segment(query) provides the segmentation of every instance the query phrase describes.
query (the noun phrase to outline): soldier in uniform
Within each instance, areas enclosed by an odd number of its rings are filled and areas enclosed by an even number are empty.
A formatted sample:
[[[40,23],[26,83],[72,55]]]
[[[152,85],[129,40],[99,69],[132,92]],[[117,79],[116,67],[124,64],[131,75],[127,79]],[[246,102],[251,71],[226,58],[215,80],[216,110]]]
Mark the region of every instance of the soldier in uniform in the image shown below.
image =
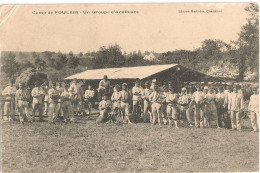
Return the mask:
[[[229,120],[226,120],[225,113],[226,109],[225,111],[225,101],[226,93],[225,95],[224,90],[222,86],[221,86],[219,87],[218,88],[218,93],[216,95],[216,99],[217,115],[218,119],[217,124],[218,124],[218,128],[222,128],[222,122],[223,120],[226,128],[228,123],[227,121]]]
[[[109,94],[110,92],[110,81],[108,79],[107,75],[104,75],[103,80],[102,79],[99,83],[99,86],[98,91],[99,99],[101,99],[101,97],[105,94]]]
[[[72,93],[69,90],[69,84],[65,84],[65,86],[61,94],[61,103],[62,101],[61,108],[63,113],[64,119],[64,121],[65,123],[70,122],[74,122],[75,118],[74,120],[74,115],[72,111],[72,105],[71,101],[72,97]]]
[[[86,90],[84,96],[85,106],[86,110],[85,111],[87,115],[87,109],[89,113],[89,117],[90,116],[92,107],[92,105],[94,98],[95,92],[90,84],[88,86],[88,90]]]
[[[62,113],[62,108],[61,110],[62,105],[61,96],[58,100],[57,108],[58,110],[57,109],[58,113],[58,116],[62,117],[63,116]],[[57,83],[56,89],[59,93],[60,97],[61,95],[62,91],[63,93],[64,88],[62,87],[62,83],[63,82],[59,81]]]
[[[152,104],[152,105],[151,109],[152,107],[153,121],[153,125],[155,125],[157,118],[158,120],[158,124],[161,125],[162,116],[161,109],[161,105],[162,99],[159,92],[158,87],[157,85],[154,85],[154,91],[150,94],[149,99]]]
[[[132,124],[129,117],[129,111],[130,95],[128,91],[127,90],[127,85],[128,84],[124,83],[122,85],[122,91],[120,91],[120,97],[119,97],[121,109],[122,113],[121,114],[123,119],[124,115],[125,117],[128,122],[128,124]]]
[[[204,118],[203,106],[202,103],[205,97],[204,93],[200,90],[200,86],[198,85],[197,84],[196,89],[197,91],[194,92],[192,96],[192,99],[191,106],[195,105],[194,106],[195,110],[194,115],[195,127],[199,127],[203,128],[204,126],[204,122],[203,124]]]
[[[118,122],[120,122],[121,114],[120,99],[119,85],[118,84],[114,87],[114,91],[111,97],[112,105],[113,103],[112,108],[114,115],[116,115]]]
[[[143,92],[143,88],[140,85],[140,81],[138,80],[136,80],[135,85],[132,89],[133,99],[132,97],[133,103],[133,108],[132,113],[133,117],[133,121],[136,122],[139,120],[141,112],[141,101],[142,101],[141,97]]]
[[[251,122],[253,129],[254,132],[258,132],[259,130],[259,90],[255,87],[254,89],[253,87],[253,95],[251,95],[248,107],[248,111],[250,112],[250,116]],[[256,91],[258,90],[258,92]]]
[[[173,87],[169,87],[169,92],[166,93],[166,100],[167,106],[167,110],[166,110],[169,123],[169,126],[167,127],[171,127],[172,121],[173,119],[175,126],[175,128],[178,128],[178,109],[177,107],[178,97],[176,93],[174,93],[174,89]]]
[[[49,96],[49,120],[48,120],[50,124],[55,124],[56,118],[57,120],[58,112],[58,101],[60,98],[60,93],[56,88],[56,83],[54,82],[52,82],[52,85],[48,92]]]
[[[44,96],[44,113],[42,114],[47,115],[48,113],[49,101],[48,92],[49,88],[49,84],[48,81],[46,81],[42,84],[41,88],[43,92]]]
[[[143,119],[144,122],[148,122],[147,121],[150,117],[150,122],[152,122],[151,106],[151,104],[149,100],[149,97],[152,92],[152,90],[150,88],[148,80],[146,83],[145,81],[145,89],[144,89],[142,94],[142,98],[144,102],[144,106]]]
[[[13,114],[15,114],[14,107],[15,99],[16,89],[13,85],[14,82],[12,80],[9,82],[9,86],[8,86],[3,90],[2,94],[4,98],[5,101],[4,106],[4,116],[6,116],[9,121],[11,121],[15,119],[15,115]]]
[[[244,101],[243,94],[241,93],[239,93],[239,87],[238,85],[234,85],[233,90],[233,92],[231,96],[230,101],[228,105],[230,112],[231,110],[230,117],[231,115],[231,120],[232,130],[236,130],[236,129],[240,131],[241,129],[240,119],[244,108]]]
[[[16,110],[18,110],[19,114],[19,118],[21,123],[24,124],[25,118],[29,121],[27,122],[32,122],[32,119],[30,115],[29,114],[29,110],[28,110],[30,98],[30,92],[28,91],[23,83],[21,83],[19,84],[19,88],[16,92]]]
[[[71,83],[69,90],[68,88],[69,92],[73,93],[72,94],[72,98],[71,100],[72,104],[73,114],[75,114],[75,115],[79,113],[80,112],[78,112],[82,103],[82,94],[83,94],[81,89],[77,84],[77,79],[73,79],[72,84]]]
[[[114,120],[112,116],[111,118],[111,114],[112,104],[110,100],[108,100],[108,94],[105,94],[103,97],[103,99],[99,104],[100,115],[99,116],[96,120],[96,122],[97,124],[102,123],[104,123],[108,121],[112,118],[112,120]]]
[[[42,113],[43,113],[42,109],[43,105],[43,99],[44,93],[42,89],[40,88],[40,84],[41,83],[37,82],[36,81],[35,86],[31,92],[32,98],[33,96],[32,109],[32,117],[34,122],[35,118],[35,114],[38,109],[39,117],[39,121],[43,121]]]
[[[187,89],[185,87],[181,89],[183,90],[182,91],[180,96],[178,102],[180,106],[180,113],[182,117],[186,117],[188,122],[188,125],[192,126],[190,114],[190,110],[189,105],[191,98],[187,93]]]

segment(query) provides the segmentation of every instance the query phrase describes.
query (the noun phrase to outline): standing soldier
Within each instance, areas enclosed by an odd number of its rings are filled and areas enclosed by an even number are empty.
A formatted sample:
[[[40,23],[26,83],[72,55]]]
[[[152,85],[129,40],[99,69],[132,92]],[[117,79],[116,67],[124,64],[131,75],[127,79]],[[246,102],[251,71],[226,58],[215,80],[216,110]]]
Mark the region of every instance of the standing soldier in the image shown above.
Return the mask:
[[[167,113],[167,109],[166,96],[168,92],[167,93],[167,88],[166,84],[163,84],[163,87],[161,92],[160,93],[160,97],[162,98],[161,107],[161,111],[162,115],[163,123],[166,125],[168,121]],[[172,87],[171,83],[169,83],[168,88],[171,88]]]
[[[231,110],[229,108],[229,106],[228,106],[231,101],[232,92],[233,92],[232,88],[229,84],[227,87],[225,98],[224,104],[225,106],[225,118],[227,121],[226,128],[230,129],[232,128],[231,125],[231,114],[230,116]],[[225,94],[225,91],[224,92]]]
[[[184,86],[184,88],[182,88],[181,94],[179,98],[178,102],[180,106],[180,113],[182,117],[186,117],[188,122],[188,125],[192,126],[190,115],[190,112],[189,105],[191,97],[187,94],[187,90]]]
[[[85,103],[86,111],[85,111],[87,115],[87,109],[89,113],[88,115],[90,116],[92,107],[92,103],[94,100],[95,91],[93,90],[91,85],[89,83],[88,88],[89,89],[85,91],[84,98]]]
[[[119,86],[118,84],[114,87],[114,91],[111,97],[111,100],[113,104],[112,108],[114,115],[116,115],[118,121],[118,123],[121,116],[120,103],[120,97]]]
[[[58,90],[56,88],[56,84],[57,83],[53,82],[52,83],[51,89],[49,89],[49,116],[49,120],[48,120],[50,124],[55,124],[55,122],[57,118],[58,114],[58,99],[60,98],[60,94]]]
[[[169,123],[169,126],[167,127],[171,127],[171,122],[172,122],[171,120],[173,119],[175,126],[175,128],[178,128],[178,113],[177,104],[178,98],[177,94],[174,93],[174,88],[170,87],[169,88],[169,92],[167,93],[166,94],[167,111],[167,115]]]
[[[218,123],[217,113],[216,102],[216,96],[215,92],[216,92],[214,88],[212,87],[210,87],[209,91],[206,95],[206,105],[207,107],[205,115],[204,115],[206,123],[207,126],[210,127],[210,123],[212,120],[216,120],[217,123],[216,123],[219,128]]]
[[[120,97],[121,105],[122,117],[125,116],[127,121],[128,121],[128,124],[132,124],[129,117],[129,111],[130,95],[128,91],[127,90],[127,85],[128,84],[124,83],[122,85],[122,91],[120,91]]]
[[[259,89],[257,93],[257,88],[253,88],[253,95],[251,95],[248,107],[248,111],[250,112],[250,116],[251,122],[254,132],[258,132],[259,130]]]
[[[99,99],[101,99],[101,97],[105,94],[109,94],[110,92],[110,81],[108,79],[107,75],[104,75],[103,80],[102,79],[99,83],[99,86],[98,91]]]
[[[143,120],[145,122],[147,122],[147,118],[148,120],[150,116],[150,122],[152,123],[151,105],[150,100],[149,102],[149,97],[152,92],[152,90],[150,88],[148,80],[146,83],[145,81],[145,89],[144,89],[142,94],[142,98],[144,101],[144,105]]]
[[[225,127],[227,128],[228,121],[225,116],[225,101],[226,93],[225,95],[224,90],[222,86],[218,87],[218,93],[216,95],[216,99],[217,115],[218,119],[217,124],[218,124],[218,128],[222,128],[222,120],[224,120]]]
[[[35,83],[35,89],[34,87],[31,93],[32,97],[33,97],[32,108],[32,117],[34,122],[35,118],[35,114],[36,110],[38,110],[39,116],[39,121],[43,121],[42,113],[43,101],[43,96],[44,94],[41,88],[40,87],[40,83],[38,82]]]
[[[5,100],[4,107],[4,116],[6,116],[9,121],[11,121],[15,119],[15,112],[14,107],[15,99],[16,89],[13,85],[14,82],[12,80],[9,82],[9,86],[8,86],[3,90],[2,94]]]
[[[64,118],[64,122],[66,123],[69,122],[73,122],[74,120],[73,112],[72,111],[72,106],[71,102],[72,94],[68,89],[69,89],[69,84],[66,83],[63,91],[61,94],[61,100],[62,102],[61,107],[63,114]]]
[[[30,117],[28,108],[30,99],[30,94],[28,90],[26,88],[23,83],[21,83],[19,84],[19,88],[16,92],[16,110],[18,110],[19,114],[19,118],[21,123],[24,124],[25,118],[29,121],[27,122],[32,122],[32,118]]]
[[[236,129],[240,131],[241,130],[240,117],[242,112],[244,108],[244,99],[242,94],[238,92],[239,86],[235,85],[233,88],[233,92],[231,96],[230,101],[228,107],[229,105],[229,109],[231,112],[231,120],[232,130],[236,130]]]
[[[62,113],[62,108],[61,110],[62,102],[61,97],[59,97],[57,107],[58,111],[57,109],[58,115],[58,116],[62,117],[63,116]],[[59,96],[61,96],[61,94],[63,91],[62,82],[60,81],[58,82],[57,83],[56,89],[59,93]]]
[[[200,90],[200,86],[198,85],[197,84],[196,89],[197,91],[194,92],[192,96],[192,100],[191,104],[193,105],[194,104],[195,111],[194,114],[195,127],[199,127],[203,128],[204,127],[203,123],[204,119],[203,108],[202,101],[203,103],[204,97],[205,97],[203,92]],[[199,125],[199,121],[200,119],[200,123]]]
[[[76,115],[78,113],[79,107],[79,106],[82,102],[81,94],[81,90],[77,84],[77,79],[73,79],[71,86],[70,84],[69,92],[73,93],[72,94],[72,100],[71,98],[73,113],[74,114]]]
[[[152,105],[151,109],[152,107],[153,120],[153,124],[154,126],[158,117],[158,124],[161,125],[162,116],[161,115],[161,106],[162,98],[160,98],[160,93],[159,93],[157,84],[154,85],[154,90],[149,97],[149,101],[150,100],[152,104]]]
[[[143,92],[143,88],[140,85],[140,81],[138,80],[136,80],[135,85],[132,90],[133,97],[132,101],[133,99],[133,111],[132,109],[133,118],[134,122],[137,122],[139,118],[141,111],[140,104],[141,106],[141,96]]]
[[[48,92],[49,88],[49,83],[50,82],[46,81],[42,84],[41,88],[43,92],[44,96],[44,113],[42,114],[47,115],[48,115],[49,100]]]

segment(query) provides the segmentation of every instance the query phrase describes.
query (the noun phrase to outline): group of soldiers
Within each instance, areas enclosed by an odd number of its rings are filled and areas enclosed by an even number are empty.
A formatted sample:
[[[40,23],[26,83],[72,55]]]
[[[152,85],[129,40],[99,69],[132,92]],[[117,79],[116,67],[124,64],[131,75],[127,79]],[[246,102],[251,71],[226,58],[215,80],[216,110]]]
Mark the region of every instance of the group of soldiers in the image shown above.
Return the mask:
[[[97,124],[106,122],[125,123],[149,122],[154,124],[162,125],[167,123],[170,128],[173,123],[176,129],[180,126],[194,126],[198,128],[210,127],[212,120],[216,122],[218,128],[225,128],[233,130],[241,130],[241,117],[245,110],[245,94],[239,84],[222,84],[214,85],[197,83],[192,85],[187,85],[182,88],[180,93],[177,93],[174,85],[170,82],[166,84],[159,85],[155,79],[151,81],[146,81],[143,88],[139,79],[135,81],[133,88],[128,87],[127,82],[120,85],[115,85],[111,92],[111,85],[106,74],[96,90],[89,84],[85,90],[77,82],[75,78],[71,83],[65,82],[52,82],[50,86],[47,81],[42,84],[36,82],[34,87],[30,92],[22,82],[17,90],[14,86],[12,81],[2,92],[1,111],[2,115],[2,119],[14,120],[15,109],[19,112],[19,118],[21,123],[35,121],[35,114],[38,110],[39,117],[39,121],[43,121],[43,115],[47,115],[49,124],[55,124],[59,116],[62,116],[65,122],[75,122],[75,115],[80,112],[90,115],[91,111],[97,100],[96,93],[100,99],[98,104],[99,116],[96,120]],[[258,86],[254,86],[249,97],[248,111],[251,121],[253,129],[256,133],[259,129],[259,93]],[[31,103],[32,112],[28,111]]]

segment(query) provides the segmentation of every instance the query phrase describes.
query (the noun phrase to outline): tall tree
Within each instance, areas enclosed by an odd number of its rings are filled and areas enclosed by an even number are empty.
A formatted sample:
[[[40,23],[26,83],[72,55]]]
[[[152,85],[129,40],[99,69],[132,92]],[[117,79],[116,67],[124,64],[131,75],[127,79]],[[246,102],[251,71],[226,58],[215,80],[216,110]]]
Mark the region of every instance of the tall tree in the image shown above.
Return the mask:
[[[2,70],[6,75],[9,78],[14,79],[16,75],[20,72],[20,66],[18,62],[16,61],[15,57],[16,57],[15,53],[10,52],[8,53],[3,53],[1,57]]]
[[[238,49],[237,54],[237,58],[236,60],[239,66],[239,78],[242,79],[244,78],[244,75],[246,71],[250,66],[250,70],[256,72],[259,76],[258,68],[259,70],[259,14],[259,8],[257,3],[250,3],[245,9],[248,13],[247,24],[243,25],[239,34],[239,38],[238,39],[235,43],[237,45]]]

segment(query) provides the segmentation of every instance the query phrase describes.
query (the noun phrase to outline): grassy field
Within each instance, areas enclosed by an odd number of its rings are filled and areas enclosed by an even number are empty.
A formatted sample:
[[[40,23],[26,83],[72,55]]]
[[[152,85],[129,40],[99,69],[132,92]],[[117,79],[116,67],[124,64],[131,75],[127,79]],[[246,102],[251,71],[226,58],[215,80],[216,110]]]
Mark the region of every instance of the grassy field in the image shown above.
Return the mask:
[[[84,117],[79,119],[77,123],[70,124],[58,123],[55,125],[51,125],[45,122],[38,122],[22,125],[17,122],[2,122],[2,171],[4,172],[123,172],[196,172],[251,171],[259,171],[259,166],[258,133],[252,133],[250,128],[249,119],[243,119],[243,124],[246,128],[242,132],[211,128],[204,129],[186,128],[175,129],[164,126],[153,125],[143,123],[130,125],[124,124],[106,124],[97,126],[94,120],[88,120]]]

